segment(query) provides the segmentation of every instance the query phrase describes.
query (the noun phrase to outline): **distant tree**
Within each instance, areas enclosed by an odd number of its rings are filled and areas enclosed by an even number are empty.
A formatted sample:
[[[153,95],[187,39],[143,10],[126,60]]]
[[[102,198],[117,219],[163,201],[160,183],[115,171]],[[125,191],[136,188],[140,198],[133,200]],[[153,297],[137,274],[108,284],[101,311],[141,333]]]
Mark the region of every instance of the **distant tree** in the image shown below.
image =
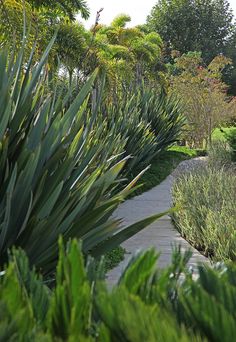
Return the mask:
[[[225,72],[224,73],[224,80],[228,85],[229,83],[229,93],[233,95],[236,95],[236,25],[234,25],[233,33],[231,35],[228,40],[227,45],[225,51],[225,55],[229,57],[232,61],[232,65],[226,68]]]
[[[25,18],[26,28],[27,34],[29,30],[32,42],[38,42],[39,50],[43,50],[53,34],[61,24],[65,25],[67,23],[75,21],[76,15],[80,13],[83,18],[88,18],[89,12],[86,2],[83,0],[61,0],[57,1],[49,0],[0,0],[0,44],[5,45],[16,46],[21,44],[24,24],[24,16]]]
[[[148,74],[150,79],[153,75],[150,71],[152,67],[160,58],[163,43],[158,33],[153,32],[147,33],[140,27],[127,27],[127,23],[132,19],[128,16],[124,14],[115,18],[109,26],[99,26],[96,33],[96,42],[98,47],[97,52],[97,57],[100,63],[109,75],[114,87],[116,87],[122,78],[122,87],[126,85],[130,86],[131,83],[140,84]]]
[[[190,52],[176,59],[175,68],[177,75],[170,77],[170,90],[178,96],[182,104],[184,113],[187,120],[185,137],[188,142],[194,146],[203,147],[203,143],[211,144],[211,136],[213,129],[217,127],[236,115],[236,109],[235,100],[228,97],[226,93],[227,89],[226,85],[222,81],[222,73],[225,67],[231,64],[231,60],[221,55],[217,56],[205,67],[200,53]]]
[[[31,34],[35,34],[35,28],[36,26],[34,21],[33,23],[33,16],[32,9],[31,5],[27,2],[20,1],[14,0],[0,0],[0,46],[8,45],[13,46],[18,45],[16,44],[22,42],[23,29],[24,25],[24,19],[27,26],[31,26]]]
[[[207,64],[217,55],[224,52],[227,44],[227,41],[231,34],[232,28],[233,13],[228,0],[160,0],[153,8],[147,19],[147,25],[151,31],[155,31],[159,33],[166,45],[167,51],[169,55],[171,50],[177,50],[182,54],[191,51],[201,51],[203,59]]]
[[[61,62],[68,72],[69,76],[69,82],[71,85],[73,73],[77,68],[81,68],[88,48],[88,44],[90,36],[86,31],[82,24],[71,22],[73,23],[65,23],[60,25],[58,32],[54,49],[55,49],[55,53],[56,57],[59,57],[59,61]]]

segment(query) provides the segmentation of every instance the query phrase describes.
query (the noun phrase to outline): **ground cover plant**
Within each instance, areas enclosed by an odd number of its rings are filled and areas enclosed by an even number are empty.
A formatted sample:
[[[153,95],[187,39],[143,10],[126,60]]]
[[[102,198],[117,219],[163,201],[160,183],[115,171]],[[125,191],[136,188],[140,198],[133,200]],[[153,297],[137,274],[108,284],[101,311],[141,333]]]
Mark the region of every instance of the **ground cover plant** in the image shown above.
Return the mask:
[[[104,255],[104,263],[105,273],[114,268],[120,264],[120,262],[124,260],[126,251],[122,246],[119,246],[108,252]]]
[[[142,176],[137,183],[139,187],[133,192],[128,196],[131,197],[142,194],[144,192],[149,190],[155,186],[159,185],[163,181],[164,181],[166,177],[170,175],[178,165],[180,163],[185,160],[187,160],[205,154],[204,150],[191,149],[187,147],[175,145],[160,153],[153,159],[149,169]]]
[[[226,160],[225,151],[223,157],[221,156],[218,149],[212,154],[217,156],[217,160],[213,164],[211,159],[208,166],[199,169],[189,174],[184,175],[177,180],[173,189],[174,202],[179,205],[179,209],[174,215],[174,221],[177,228],[184,237],[194,246],[208,256],[219,261],[227,259],[235,260],[236,256],[235,233],[236,211],[235,205],[236,197],[236,177],[235,173],[230,167],[225,165]]]
[[[212,268],[199,266],[199,278],[195,281],[186,266],[191,253],[187,251],[182,256],[177,248],[173,252],[173,259],[170,266],[162,270],[155,268],[158,256],[154,250],[144,251],[134,256],[120,278],[118,285],[111,290],[107,289],[104,279],[103,266],[96,270],[94,261],[90,259],[86,262],[83,257],[80,244],[74,240],[68,244],[66,249],[60,241],[60,255],[58,263],[54,287],[50,288],[42,282],[42,277],[29,267],[29,263],[25,254],[22,250],[13,250],[10,256],[10,260],[0,278],[0,340],[37,341],[127,341],[135,342],[148,341],[229,341],[233,339],[236,331],[235,302],[235,267],[233,263]]]
[[[234,158],[234,152],[232,148],[225,138],[224,140],[216,140],[212,142],[211,146],[208,151],[208,164],[212,166],[213,167],[219,167],[217,168],[224,167],[230,167]]]

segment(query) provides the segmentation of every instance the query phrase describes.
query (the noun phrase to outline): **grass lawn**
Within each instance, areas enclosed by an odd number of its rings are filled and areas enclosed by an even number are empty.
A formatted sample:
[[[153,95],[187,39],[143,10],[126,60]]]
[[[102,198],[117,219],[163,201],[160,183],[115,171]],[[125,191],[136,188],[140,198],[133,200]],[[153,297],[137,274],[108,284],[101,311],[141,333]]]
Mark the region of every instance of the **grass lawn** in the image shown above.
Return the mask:
[[[193,158],[204,154],[204,151],[190,149],[186,147],[178,146],[173,146],[166,151],[162,153],[153,160],[150,169],[146,171],[138,183],[138,185],[142,185],[129,197],[133,197],[139,195],[148,190],[160,184],[167,176],[171,174],[174,169],[176,168],[179,163],[185,160]]]
[[[234,127],[225,127],[223,128],[217,128],[213,131],[212,135],[212,139],[215,140],[217,140],[226,141],[225,134],[226,132],[227,134],[234,129],[236,128]]]

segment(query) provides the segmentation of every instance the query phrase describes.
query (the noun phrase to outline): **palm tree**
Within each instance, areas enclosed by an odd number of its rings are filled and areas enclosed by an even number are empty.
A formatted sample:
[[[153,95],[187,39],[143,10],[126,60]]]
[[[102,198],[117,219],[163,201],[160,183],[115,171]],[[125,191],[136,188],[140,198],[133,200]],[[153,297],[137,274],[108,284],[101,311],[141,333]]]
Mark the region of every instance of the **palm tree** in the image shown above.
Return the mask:
[[[145,33],[141,27],[127,27],[127,25],[131,20],[130,16],[123,14],[115,18],[109,26],[98,25],[96,29],[96,37],[95,41],[98,47],[96,56],[99,64],[105,69],[110,77],[110,89],[112,89],[113,94],[117,92],[118,85],[124,88],[130,87],[131,84],[140,84],[145,75],[148,71],[153,63],[155,63],[160,57],[162,45],[162,41],[160,37],[157,33]]]
[[[87,19],[89,16],[89,10],[87,4],[85,0],[56,0],[58,1],[50,0],[28,0],[29,3],[35,8],[40,11],[41,10],[49,10],[47,14],[50,15],[51,12],[52,17],[55,17],[55,13],[57,17],[66,17],[73,21],[77,18],[74,17],[79,13],[81,14],[82,18]]]

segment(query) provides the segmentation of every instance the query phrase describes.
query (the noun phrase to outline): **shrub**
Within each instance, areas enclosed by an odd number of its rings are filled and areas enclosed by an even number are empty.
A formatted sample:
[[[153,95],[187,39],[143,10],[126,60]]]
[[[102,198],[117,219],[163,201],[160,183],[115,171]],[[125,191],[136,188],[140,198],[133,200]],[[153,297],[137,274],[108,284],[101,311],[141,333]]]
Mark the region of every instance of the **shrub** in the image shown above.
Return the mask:
[[[26,252],[30,261],[45,274],[53,272],[56,264],[58,249],[57,244],[58,236],[62,234],[65,240],[74,237],[82,239],[84,254],[92,253],[98,257],[115,247],[125,239],[134,234],[143,227],[151,223],[154,217],[132,226],[125,232],[120,226],[120,221],[108,218],[129,193],[137,178],[119,192],[113,193],[120,181],[120,174],[129,158],[122,157],[124,139],[111,133],[103,135],[102,127],[96,130],[93,124],[94,113],[90,111],[89,102],[90,92],[96,77],[96,72],[89,78],[74,100],[70,104],[70,91],[64,96],[54,84],[52,94],[46,86],[48,80],[45,66],[50,49],[53,44],[53,39],[39,62],[34,66],[32,61],[33,51],[28,62],[24,64],[24,46],[15,58],[3,51],[0,55],[0,150],[0,266],[7,260],[7,250],[14,245],[22,247]]]
[[[60,254],[57,270],[55,287],[50,289],[43,283],[41,278],[34,270],[30,270],[27,258],[22,250],[13,250],[9,263],[0,279],[0,340],[35,341],[128,341],[134,342],[149,341],[200,341],[204,340],[215,341],[233,341],[236,331],[235,298],[236,290],[235,281],[236,269],[233,263],[212,268],[199,267],[199,278],[195,281],[185,267],[192,253],[186,252],[182,256],[177,248],[173,253],[173,259],[171,265],[163,270],[156,270],[157,254],[154,250],[141,252],[133,258],[119,280],[119,284],[114,287],[112,291],[108,290],[103,280],[104,277],[102,263],[97,271],[95,271],[96,264],[90,258],[85,265],[81,249],[75,240],[68,244],[66,249],[60,244]]]
[[[120,262],[124,260],[126,250],[125,252],[125,249],[123,247],[119,246],[107,253],[105,256],[104,262],[105,266],[105,271],[108,271],[119,265]]]
[[[140,92],[138,98],[140,103],[141,113],[141,117],[150,123],[151,127],[154,132],[156,136],[157,144],[157,149],[162,150],[177,142],[180,138],[185,123],[185,119],[183,115],[183,109],[181,104],[177,97],[171,94],[167,95],[163,90],[158,93],[151,89],[143,87]]]
[[[232,127],[231,129],[225,132],[225,137],[227,141],[232,149],[232,157],[233,161],[236,161],[236,127]]]
[[[124,155],[133,157],[127,162],[126,169],[127,173],[139,171],[146,167],[147,167],[157,153],[157,145],[156,138],[154,133],[151,129],[150,124],[146,122],[139,118],[139,110],[135,106],[131,106],[123,107],[123,103],[121,103],[119,108],[113,105],[109,106],[106,110],[105,115],[107,121],[105,123],[108,136],[112,131],[115,136],[120,136],[122,141],[124,142]],[[104,116],[101,116],[98,125],[101,126],[101,121],[104,121]]]
[[[233,157],[233,151],[231,147],[228,143],[227,141],[221,140],[213,140],[211,145],[208,150],[208,161],[210,165],[217,167],[221,167],[226,166],[231,164]]]
[[[168,96],[162,92],[156,92],[143,86],[139,91],[131,91],[124,95],[117,104],[112,104],[102,107],[102,114],[99,121],[99,127],[106,117],[108,132],[115,129],[117,135],[120,135],[126,142],[124,147],[127,156],[131,154],[132,158],[128,163],[128,170],[134,172],[141,170],[149,164],[156,155],[169,147],[179,139],[184,123],[184,121],[178,100],[173,96]]]
[[[236,177],[234,173],[229,170],[212,167],[209,166],[191,174],[186,174],[176,181],[173,190],[174,202],[177,203],[180,209],[174,215],[174,220],[177,228],[184,237],[193,245],[207,255],[212,257],[217,260],[228,259],[236,260],[235,226],[236,218],[236,209],[235,205],[236,199]]]
[[[227,87],[222,81],[222,71],[226,66],[232,63],[229,59],[223,56],[216,56],[207,67],[203,67],[203,61],[198,52],[189,52],[176,59],[177,75],[171,76],[171,91],[179,96],[187,122],[185,136],[188,143],[193,146],[201,148],[205,145],[211,144],[211,139],[212,133],[216,127],[227,122],[232,118],[235,117],[236,109],[234,98],[228,98],[226,94]]]

